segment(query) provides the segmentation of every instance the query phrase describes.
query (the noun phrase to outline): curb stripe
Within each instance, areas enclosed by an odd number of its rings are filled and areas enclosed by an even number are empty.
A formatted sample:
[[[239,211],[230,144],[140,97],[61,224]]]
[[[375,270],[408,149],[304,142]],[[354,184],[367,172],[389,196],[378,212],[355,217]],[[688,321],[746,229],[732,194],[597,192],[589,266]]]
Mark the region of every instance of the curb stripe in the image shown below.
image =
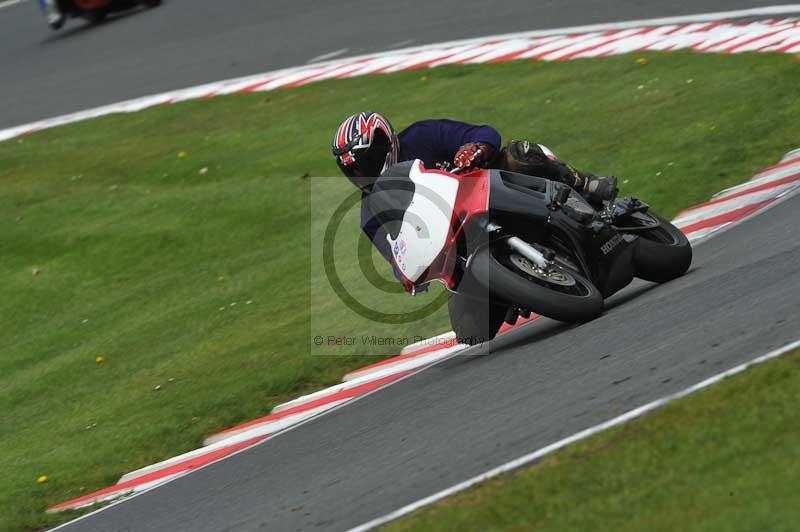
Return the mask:
[[[449,347],[437,349],[424,354],[415,356],[397,361],[391,359],[387,359],[387,363],[381,367],[374,368],[367,370],[363,368],[350,373],[344,376],[343,381],[347,382],[348,380],[367,376],[371,375],[374,378],[378,378],[384,375],[389,375],[401,371],[408,371],[427,366],[444,358],[448,358],[454,353],[469,347],[465,345],[457,343]]]
[[[737,209],[751,204],[755,204],[768,199],[774,199],[785,191],[794,188],[795,184],[791,183],[790,184],[771,188],[755,192],[747,190],[747,194],[734,198],[727,197],[723,198],[713,204],[692,209],[687,211],[672,221],[675,226],[686,226],[702,220],[709,220],[719,215],[731,212]]]
[[[453,331],[448,331],[430,338],[421,340],[401,349],[401,354],[405,354],[418,351],[423,349],[430,348],[432,345],[441,344],[457,337]]]
[[[800,180],[800,173],[796,173],[783,178],[772,180],[754,187],[745,189],[726,196],[719,197],[698,205],[696,208],[699,208],[720,203],[729,200],[742,197],[759,192],[788,185]]]
[[[249,428],[278,420],[294,414],[306,411],[329,403],[351,398],[375,389],[385,384],[408,374],[407,371],[393,374],[352,387],[340,390],[328,396],[324,397],[284,409],[276,413],[272,413],[266,416],[252,420],[219,432],[207,438],[206,442],[214,443],[220,439]]]
[[[360,368],[356,371],[360,372],[366,370],[378,368],[392,363],[396,361],[405,360],[429,353],[435,351],[451,347],[458,343],[454,335],[453,337],[443,341],[442,342],[424,346],[409,352],[399,354]]]
[[[710,227],[737,220],[775,201],[775,198],[773,198],[741,207],[727,212],[680,228],[685,233],[690,233],[705,228]]]
[[[48,512],[56,512],[64,509],[80,507],[106,498],[110,496],[119,496],[129,492],[134,488],[154,481],[163,479],[212,462],[230,454],[260,441],[264,437],[256,437],[227,446],[202,456],[177,463],[169,467],[136,478],[129,481],[114,485],[87,495],[49,507]]]

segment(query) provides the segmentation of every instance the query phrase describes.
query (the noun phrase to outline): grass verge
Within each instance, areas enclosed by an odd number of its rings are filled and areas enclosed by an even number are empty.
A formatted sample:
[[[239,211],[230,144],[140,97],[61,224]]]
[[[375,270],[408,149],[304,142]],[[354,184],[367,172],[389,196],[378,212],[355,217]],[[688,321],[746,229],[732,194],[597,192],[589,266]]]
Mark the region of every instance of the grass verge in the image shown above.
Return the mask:
[[[386,526],[388,531],[423,530],[615,530],[619,531],[728,530],[792,530],[800,520],[797,496],[800,488],[800,414],[795,403],[800,384],[800,349],[672,403],[650,415],[606,431],[549,456],[534,466],[495,478]]]
[[[445,308],[421,322],[379,324],[354,314],[328,293],[313,264],[314,243],[327,218],[315,209],[315,198],[349,192],[347,181],[314,178],[337,173],[327,147],[336,125],[349,113],[368,108],[384,111],[398,128],[420,118],[442,116],[495,124],[507,138],[529,137],[545,143],[578,168],[619,175],[624,193],[636,193],[667,217],[772,163],[800,139],[800,102],[797,98],[797,58],[783,55],[705,55],[678,53],[616,57],[551,64],[528,62],[442,68],[328,82],[282,91],[195,101],[79,123],[0,143],[0,204],[3,259],[0,268],[0,442],[0,531],[32,530],[72,516],[43,515],[44,507],[115,482],[121,474],[198,446],[205,435],[267,412],[274,404],[338,381],[344,372],[397,350],[393,345],[334,346],[312,353],[310,338],[316,328],[333,328],[341,335],[431,335],[447,328]],[[338,260],[341,274],[360,298],[375,299],[354,261]],[[356,213],[350,212],[341,227],[340,239],[354,244],[360,236]],[[413,309],[412,297],[380,297],[393,310]],[[418,297],[428,302],[436,293]]]

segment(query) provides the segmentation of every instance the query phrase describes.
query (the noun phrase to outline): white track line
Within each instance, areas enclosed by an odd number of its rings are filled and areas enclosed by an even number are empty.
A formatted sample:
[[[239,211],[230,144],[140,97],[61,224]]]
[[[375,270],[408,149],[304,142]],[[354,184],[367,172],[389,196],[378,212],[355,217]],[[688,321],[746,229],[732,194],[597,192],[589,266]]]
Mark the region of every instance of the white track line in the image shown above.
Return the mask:
[[[7,1],[0,2],[0,9],[7,8],[24,2],[28,0],[5,0]]]
[[[309,64],[327,60],[332,59],[345,53],[349,51],[349,48],[343,48],[338,50],[322,54],[314,57],[305,62]]]
[[[458,484],[412,503],[390,513],[351,529],[347,532],[364,532],[396,519],[449,496],[465,490],[481,482],[529,464],[548,454],[614,426],[619,425],[641,416],[679,398],[684,397],[718,382],[725,378],[742,372],[752,366],[777,357],[800,346],[800,340],[796,340],[780,348],[704,380],[679,392],[666,396],[627,412],[617,417],[579,432],[573,435],[518,458]]]

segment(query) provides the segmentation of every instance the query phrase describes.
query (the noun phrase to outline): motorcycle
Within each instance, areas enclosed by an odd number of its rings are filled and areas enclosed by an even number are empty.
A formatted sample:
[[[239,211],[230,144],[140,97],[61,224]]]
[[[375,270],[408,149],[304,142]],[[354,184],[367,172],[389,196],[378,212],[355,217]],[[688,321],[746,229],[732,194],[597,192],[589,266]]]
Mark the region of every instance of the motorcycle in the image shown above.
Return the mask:
[[[513,325],[519,317],[535,313],[568,323],[585,323],[603,314],[604,299],[625,287],[636,277],[661,284],[685,274],[692,262],[692,247],[682,232],[636,197],[613,198],[597,210],[569,186],[543,178],[496,169],[472,168],[462,172],[428,169],[418,160],[397,164],[376,181],[367,199],[369,208],[387,232],[395,267],[408,291],[413,294],[434,281],[442,281],[450,292],[450,320],[459,341],[473,345],[492,339],[504,321]]]
[[[161,4],[161,0],[39,0],[39,5],[51,28],[57,30],[64,26],[67,18],[81,17],[92,23],[100,23],[111,13],[131,9],[140,4],[150,7],[155,7]]]

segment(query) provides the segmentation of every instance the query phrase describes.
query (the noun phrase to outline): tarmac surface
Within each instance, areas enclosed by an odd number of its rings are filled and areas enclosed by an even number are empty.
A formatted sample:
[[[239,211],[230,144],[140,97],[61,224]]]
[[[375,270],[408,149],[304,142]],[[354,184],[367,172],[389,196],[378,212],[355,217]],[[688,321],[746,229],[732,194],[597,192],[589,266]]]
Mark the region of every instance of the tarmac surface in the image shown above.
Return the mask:
[[[343,1],[285,0],[167,0],[156,10],[137,9],[114,16],[102,25],[92,26],[80,19],[71,19],[61,31],[51,32],[33,0],[0,9],[0,101],[4,102],[0,116],[0,129],[147,95],[302,64],[316,57],[338,51],[350,55],[478,36],[579,25],[732,10],[793,2],[776,0],[681,0],[664,2],[575,0],[524,1],[446,0],[421,4],[412,0],[368,2]]]

